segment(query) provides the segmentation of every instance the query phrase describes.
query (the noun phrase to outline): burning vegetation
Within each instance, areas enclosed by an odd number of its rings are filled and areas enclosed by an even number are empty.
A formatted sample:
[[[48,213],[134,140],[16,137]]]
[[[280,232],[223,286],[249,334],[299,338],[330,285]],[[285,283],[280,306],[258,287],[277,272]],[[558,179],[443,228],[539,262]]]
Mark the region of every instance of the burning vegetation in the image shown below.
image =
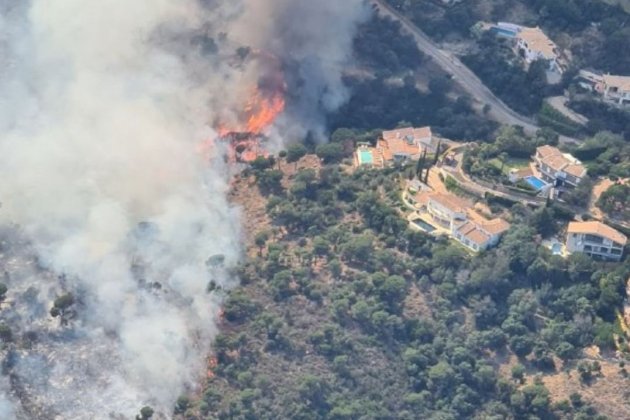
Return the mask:
[[[251,89],[242,111],[238,114],[236,123],[228,124],[220,121],[217,125],[217,131],[219,135],[219,140],[229,144],[228,159],[232,162],[251,162],[261,155],[266,157],[268,153],[264,146],[269,129],[285,109],[286,103],[285,99],[287,87],[281,67],[277,58],[269,54],[259,51],[251,54],[253,59],[259,62],[263,75],[256,86]]]

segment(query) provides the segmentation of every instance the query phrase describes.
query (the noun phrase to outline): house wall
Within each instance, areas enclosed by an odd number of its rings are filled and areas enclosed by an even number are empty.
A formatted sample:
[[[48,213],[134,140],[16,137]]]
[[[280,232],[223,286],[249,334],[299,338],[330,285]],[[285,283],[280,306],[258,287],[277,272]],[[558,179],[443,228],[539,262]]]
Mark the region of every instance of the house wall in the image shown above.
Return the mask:
[[[450,230],[453,231],[455,227],[454,224],[455,221],[462,221],[466,220],[466,214],[454,212],[435,201],[430,200],[427,206],[427,210],[430,215],[435,218],[436,217],[441,220],[447,223]]]
[[[612,91],[610,87],[606,86],[605,88],[604,95],[605,98],[616,102],[621,105],[626,104],[630,104],[630,91]]]
[[[517,43],[517,50],[522,50],[524,54],[524,58],[527,64],[530,64],[538,59],[542,59],[548,62],[548,70],[557,73],[562,74],[562,70],[556,59],[548,59],[543,56],[540,52],[536,51],[532,51],[524,40],[518,38]]]
[[[576,252],[580,253],[584,253],[592,256],[596,256],[611,260],[620,260],[623,254],[623,247],[606,238],[599,235],[592,235],[569,233],[567,237],[566,246],[568,252],[572,253]]]

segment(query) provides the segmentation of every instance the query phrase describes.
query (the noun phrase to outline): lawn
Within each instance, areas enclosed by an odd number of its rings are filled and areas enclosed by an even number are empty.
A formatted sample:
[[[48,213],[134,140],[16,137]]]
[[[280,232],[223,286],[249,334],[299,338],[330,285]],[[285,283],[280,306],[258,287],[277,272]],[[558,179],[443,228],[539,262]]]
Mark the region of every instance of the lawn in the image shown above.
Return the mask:
[[[497,158],[492,159],[488,162],[497,168],[501,169],[503,167],[503,174],[508,175],[510,170],[514,168],[517,169],[524,168],[528,166],[531,160],[519,158],[511,158],[511,157],[506,160],[504,166],[502,162]]]

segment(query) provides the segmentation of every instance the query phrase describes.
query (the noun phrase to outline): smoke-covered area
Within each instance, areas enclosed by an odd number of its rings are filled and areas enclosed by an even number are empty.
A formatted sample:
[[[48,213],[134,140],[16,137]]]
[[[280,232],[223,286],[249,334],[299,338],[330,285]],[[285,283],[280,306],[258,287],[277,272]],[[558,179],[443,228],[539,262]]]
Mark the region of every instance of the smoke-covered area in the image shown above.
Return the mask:
[[[1,349],[0,418],[49,419],[130,418],[144,405],[151,405],[169,418],[175,398],[202,379],[221,299],[220,292],[207,292],[210,281],[229,289],[238,280],[229,274],[240,255],[239,211],[226,201],[230,170],[223,161],[220,146],[204,147],[215,135],[216,124],[238,119],[252,87],[263,85],[277,66],[259,58],[268,53],[284,72],[290,102],[285,115],[268,131],[277,138],[291,141],[308,131],[324,133],[324,111],[340,106],[346,95],[341,83],[341,69],[349,57],[354,27],[367,13],[363,1],[256,0],[238,1],[106,0],[91,2],[76,0],[0,0],[0,267],[9,290],[0,310],[3,323],[11,328],[11,339],[4,338]],[[75,299],[52,316],[53,301],[69,292]],[[257,58],[243,47],[265,51]]]
[[[352,45],[357,26],[369,18],[371,11],[368,3],[363,0],[321,0],[317,1],[299,0],[240,0],[230,1],[206,0],[221,18],[216,28],[228,34],[229,39],[237,44],[266,51],[280,58],[285,71],[289,106],[285,115],[277,125],[284,138],[299,139],[310,132],[318,142],[325,139],[325,114],[339,108],[350,96],[342,80],[343,70],[352,59]]]

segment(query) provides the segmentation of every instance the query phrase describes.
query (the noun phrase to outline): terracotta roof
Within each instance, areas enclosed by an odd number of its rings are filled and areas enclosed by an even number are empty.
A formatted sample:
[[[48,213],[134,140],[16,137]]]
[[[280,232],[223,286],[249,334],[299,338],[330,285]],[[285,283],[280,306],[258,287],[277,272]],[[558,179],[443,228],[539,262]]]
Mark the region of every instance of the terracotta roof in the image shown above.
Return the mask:
[[[548,145],[545,145],[537,147],[536,152],[538,154],[543,158],[544,158],[551,155],[561,154],[561,151],[555,147]]]
[[[587,171],[585,167],[583,165],[579,164],[570,164],[563,169],[566,173],[574,176],[578,178],[581,178],[585,176]]]
[[[568,226],[568,233],[587,234],[597,235],[621,244],[625,246],[627,242],[627,237],[623,234],[609,226],[597,221],[589,221],[587,222],[570,222]]]
[[[387,131],[383,131],[382,135],[383,139],[387,140],[398,139],[403,139],[408,136],[410,136],[414,139],[418,139],[430,137],[432,136],[431,128],[427,126],[428,127],[416,128],[410,127]]]
[[[537,148],[537,155],[541,156],[541,162],[552,169],[557,172],[562,171],[570,175],[580,178],[585,176],[587,171],[580,161],[568,154],[565,154],[556,147],[545,145]]]
[[[482,228],[486,231],[492,235],[499,235],[503,233],[509,229],[511,225],[506,220],[499,218],[494,219],[490,220],[481,223]]]
[[[482,246],[490,240],[490,236],[481,230],[478,226],[471,222],[467,222],[458,228],[458,231],[466,238],[477,245]]]
[[[604,82],[607,87],[615,87],[619,89],[617,90],[624,91],[630,91],[630,76],[622,76],[605,74],[603,77]]]
[[[436,202],[450,210],[457,213],[466,213],[466,210],[473,207],[473,203],[470,201],[452,194],[446,193],[434,193],[430,195],[430,200]]]
[[[419,144],[415,143],[409,143],[405,140],[397,139],[389,140],[385,140],[381,139],[383,140],[379,140],[377,148],[380,150],[386,160],[393,160],[394,155],[403,154],[409,155],[411,156],[420,154],[421,150]]]
[[[517,33],[516,37],[526,42],[529,49],[538,52],[548,59],[553,59],[557,57],[556,46],[539,27],[532,28],[524,27]]]
[[[395,155],[407,155],[411,156],[418,155],[422,152],[422,145],[431,146],[435,147],[430,126],[420,128],[404,128],[395,130],[385,131],[382,134],[382,138],[377,141],[377,148],[384,161],[392,161]]]
[[[429,193],[425,191],[421,191],[417,193],[416,193],[414,197],[416,203],[422,206],[426,206],[428,203],[431,193]]]

